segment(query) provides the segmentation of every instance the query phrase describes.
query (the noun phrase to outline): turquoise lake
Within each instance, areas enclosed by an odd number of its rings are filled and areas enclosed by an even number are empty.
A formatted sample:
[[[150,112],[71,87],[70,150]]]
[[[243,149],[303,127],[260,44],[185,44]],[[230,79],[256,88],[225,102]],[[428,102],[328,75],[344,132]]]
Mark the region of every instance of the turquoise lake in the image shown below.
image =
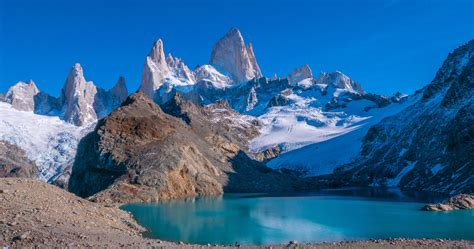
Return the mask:
[[[328,191],[317,193],[269,195],[261,194],[234,194],[217,197],[202,197],[149,204],[128,204],[121,208],[131,212],[139,223],[148,229],[144,236],[164,240],[203,244],[207,243],[257,245],[285,243],[294,239],[300,242],[325,242],[347,240],[356,240],[401,237],[412,238],[441,238],[474,240],[474,210],[464,210],[445,212],[433,212],[419,211],[424,203],[437,200],[437,198],[416,194],[406,195],[399,191],[378,193],[372,190],[354,191]]]

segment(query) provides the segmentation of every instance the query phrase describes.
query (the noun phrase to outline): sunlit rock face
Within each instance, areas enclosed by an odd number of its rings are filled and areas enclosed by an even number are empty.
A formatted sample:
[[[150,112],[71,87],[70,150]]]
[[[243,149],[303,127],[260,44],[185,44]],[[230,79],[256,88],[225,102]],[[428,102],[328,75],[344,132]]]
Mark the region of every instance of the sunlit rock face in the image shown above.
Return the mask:
[[[158,39],[154,44],[148,56],[146,57],[143,71],[141,84],[139,90],[143,91],[147,96],[158,102],[163,92],[168,92],[174,88],[189,87],[195,84],[196,80],[195,73],[189,69],[182,59],[173,56],[169,53],[166,58],[165,55],[162,39]]]
[[[163,43],[161,39],[158,39],[154,44],[149,54],[146,58],[142,75],[142,79],[140,89],[141,90],[150,97],[153,97],[155,91],[160,87],[169,71],[164,52]]]
[[[318,84],[325,85],[329,88],[331,88],[340,89],[350,93],[363,94],[361,95],[365,94],[365,92],[362,87],[361,85],[356,82],[355,82],[347,76],[339,71],[335,71],[335,72],[326,73],[326,72],[321,73],[318,78],[316,82]]]
[[[97,116],[93,105],[97,89],[95,85],[91,82],[87,82],[84,77],[83,70],[80,64],[76,63],[71,69],[61,92],[60,101],[62,108],[61,113],[66,121],[80,126],[97,120]]]
[[[235,82],[245,82],[254,78],[258,78],[262,76],[262,74],[258,65],[254,54],[252,45],[250,44],[245,45],[244,40],[239,30],[235,28],[233,28],[228,31],[226,35],[219,40],[214,46],[211,55],[210,64],[214,66],[218,69],[227,72]]]
[[[13,108],[23,111],[34,111],[34,98],[39,92],[38,88],[32,80],[27,83],[21,81],[10,87],[8,91],[3,98],[4,98],[4,101],[11,104]]]

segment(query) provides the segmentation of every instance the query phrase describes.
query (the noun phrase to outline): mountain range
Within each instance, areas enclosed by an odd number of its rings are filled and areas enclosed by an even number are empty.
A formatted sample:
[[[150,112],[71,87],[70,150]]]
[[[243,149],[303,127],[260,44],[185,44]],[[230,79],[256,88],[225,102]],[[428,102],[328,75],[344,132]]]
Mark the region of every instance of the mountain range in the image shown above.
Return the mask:
[[[474,191],[474,72],[474,40],[461,46],[449,55],[430,84],[410,95],[399,93],[389,96],[366,92],[360,84],[341,72],[322,72],[316,76],[308,65],[293,68],[286,76],[265,77],[262,73],[252,45],[245,42],[239,30],[232,27],[213,47],[209,62],[191,70],[182,59],[165,54],[163,40],[157,39],[145,59],[140,87],[130,96],[124,78],[120,77],[112,89],[104,90],[85,80],[83,67],[76,63],[70,70],[60,95],[55,97],[40,91],[33,81],[17,83],[0,96],[0,140],[4,141],[2,146],[16,146],[13,150],[0,155],[0,173],[17,169],[27,176],[36,175],[43,180],[62,186],[83,197],[91,197],[98,201],[125,202],[148,201],[184,196],[219,194],[226,192],[271,192],[301,190],[309,187],[374,186],[397,187],[454,194]],[[11,164],[12,160],[25,162],[25,170]]]

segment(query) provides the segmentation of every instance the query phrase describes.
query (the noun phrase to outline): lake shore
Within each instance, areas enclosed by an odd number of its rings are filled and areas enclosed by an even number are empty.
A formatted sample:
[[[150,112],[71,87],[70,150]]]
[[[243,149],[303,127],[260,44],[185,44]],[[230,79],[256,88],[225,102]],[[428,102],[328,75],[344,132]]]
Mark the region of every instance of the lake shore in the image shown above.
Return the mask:
[[[147,248],[153,247],[164,248],[199,248],[203,247],[224,248],[232,248],[237,246],[207,245],[197,245],[171,242],[145,238],[140,234],[145,230],[133,220],[130,214],[115,207],[91,202],[80,198],[64,190],[49,184],[35,180],[16,178],[0,178],[0,245],[15,248],[34,247],[69,247],[73,248],[96,247],[107,247],[111,248],[122,247]],[[291,244],[272,245],[271,248],[282,248],[299,246],[297,248],[398,248],[402,247],[431,248],[474,248],[474,241],[431,239],[406,239],[400,238],[396,239],[357,241],[347,241],[332,243],[300,244],[295,243]],[[247,248],[260,248],[260,246],[243,246]],[[271,246],[262,246],[266,248]]]

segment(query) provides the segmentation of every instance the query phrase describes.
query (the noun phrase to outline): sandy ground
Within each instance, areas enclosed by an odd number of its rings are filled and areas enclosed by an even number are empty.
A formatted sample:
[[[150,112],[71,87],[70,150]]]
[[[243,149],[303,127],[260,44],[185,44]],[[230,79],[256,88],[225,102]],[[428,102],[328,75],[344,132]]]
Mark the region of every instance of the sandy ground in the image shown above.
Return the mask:
[[[0,178],[0,246],[14,248],[116,248],[120,247],[129,248],[199,248],[204,247],[223,248],[223,246],[213,245],[202,246],[168,242],[159,240],[143,238],[140,233],[145,230],[137,224],[128,213],[115,207],[109,207],[82,199],[64,190],[49,184],[34,180],[17,178]],[[393,239],[391,240],[379,240],[352,242],[312,244],[296,244],[265,246],[264,248],[390,248],[474,248],[474,241],[424,240]]]

